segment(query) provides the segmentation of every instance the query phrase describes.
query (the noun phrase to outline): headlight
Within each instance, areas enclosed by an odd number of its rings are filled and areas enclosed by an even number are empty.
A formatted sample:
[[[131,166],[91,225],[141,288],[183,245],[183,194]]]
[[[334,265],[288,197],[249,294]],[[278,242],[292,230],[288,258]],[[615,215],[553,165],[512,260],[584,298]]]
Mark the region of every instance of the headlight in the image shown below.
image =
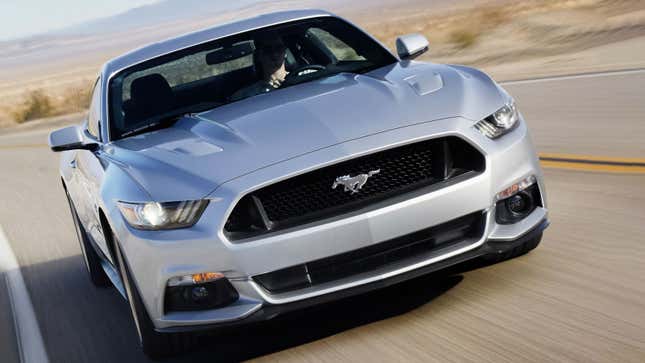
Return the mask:
[[[511,131],[517,126],[519,119],[519,114],[514,101],[513,100],[490,116],[478,122],[474,127],[484,135],[492,139],[497,138]]]
[[[201,215],[208,204],[208,200],[200,200],[196,201],[190,201],[159,203],[155,202],[140,203],[118,202],[118,206],[121,213],[126,220],[133,228],[147,230],[161,230],[185,228],[192,226],[198,221]]]

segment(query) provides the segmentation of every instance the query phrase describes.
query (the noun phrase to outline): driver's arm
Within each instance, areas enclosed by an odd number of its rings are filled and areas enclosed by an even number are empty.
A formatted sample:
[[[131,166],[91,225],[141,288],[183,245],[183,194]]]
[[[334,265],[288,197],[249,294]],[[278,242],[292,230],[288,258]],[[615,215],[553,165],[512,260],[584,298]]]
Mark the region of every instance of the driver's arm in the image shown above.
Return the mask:
[[[269,92],[274,89],[268,85],[263,81],[259,81],[244,87],[234,93],[229,99],[233,102],[260,94]]]

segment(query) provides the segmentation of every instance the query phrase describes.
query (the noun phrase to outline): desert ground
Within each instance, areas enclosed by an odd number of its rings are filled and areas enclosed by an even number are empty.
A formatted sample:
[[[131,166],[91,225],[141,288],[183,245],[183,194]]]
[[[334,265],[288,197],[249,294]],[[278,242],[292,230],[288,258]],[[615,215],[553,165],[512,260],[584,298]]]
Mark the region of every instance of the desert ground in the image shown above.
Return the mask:
[[[641,68],[645,65],[645,47],[640,46],[645,40],[645,2],[636,0],[552,0],[523,2],[507,0],[475,0],[458,2],[409,0],[401,2],[382,0],[383,4],[330,2],[328,8],[360,25],[392,49],[397,35],[420,32],[430,40],[431,50],[422,60],[442,63],[463,64],[481,68],[498,80],[511,80],[552,75]],[[321,3],[314,0],[301,1],[280,1],[270,4],[254,5],[216,17],[199,18],[132,30],[122,34],[117,33],[52,37],[36,40],[0,44],[0,127],[14,127],[25,118],[37,118],[83,112],[87,105],[89,88],[102,63],[116,55],[151,42],[235,19],[273,10],[288,8],[321,7]],[[24,118],[24,112],[29,103],[47,102],[46,109]]]

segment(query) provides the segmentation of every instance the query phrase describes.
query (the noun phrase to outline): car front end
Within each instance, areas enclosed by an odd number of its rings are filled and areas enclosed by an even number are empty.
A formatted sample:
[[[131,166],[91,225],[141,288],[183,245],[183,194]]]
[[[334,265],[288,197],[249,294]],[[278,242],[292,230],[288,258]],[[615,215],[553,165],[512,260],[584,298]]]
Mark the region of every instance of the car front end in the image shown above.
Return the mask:
[[[127,299],[145,353],[157,358],[175,352],[175,333],[218,328],[271,319],[277,315],[387,286],[475,259],[497,262],[535,249],[548,222],[544,177],[525,121],[512,97],[486,74],[468,67],[420,62],[412,60],[428,50],[427,40],[417,33],[397,39],[398,57],[351,23],[322,11],[295,11],[270,14],[196,32],[144,47],[106,63],[95,86],[87,123],[55,131],[50,136],[51,150],[62,151],[61,174],[90,277],[97,287],[111,282]]]
[[[408,126],[341,143],[267,166],[225,182],[203,199],[209,201],[193,227],[158,231],[134,228],[115,208],[113,226],[128,259],[152,320],[159,331],[195,330],[268,319],[279,313],[377,288],[484,255],[503,253],[530,238],[539,236],[548,223],[542,172],[524,120],[519,115],[515,125],[502,137],[492,137],[478,129],[477,123],[463,117],[452,117]],[[332,186],[343,176],[367,175],[376,170],[359,190]]]

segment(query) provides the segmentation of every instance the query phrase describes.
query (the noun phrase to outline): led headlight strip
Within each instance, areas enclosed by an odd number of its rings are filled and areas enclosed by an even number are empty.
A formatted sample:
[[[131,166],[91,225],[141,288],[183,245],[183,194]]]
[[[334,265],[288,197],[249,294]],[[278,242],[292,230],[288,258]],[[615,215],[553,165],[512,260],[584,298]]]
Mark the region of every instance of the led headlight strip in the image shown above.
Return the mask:
[[[195,224],[199,219],[209,202],[208,200],[198,200],[196,201],[166,202],[165,203],[151,202],[138,203],[122,202],[118,202],[118,206],[121,213],[128,223],[133,227],[137,229],[150,230],[157,230],[186,228]]]
[[[475,124],[474,127],[480,132],[491,139],[495,139],[500,137],[514,129],[517,125],[519,120],[519,113],[513,100],[491,115]]]

